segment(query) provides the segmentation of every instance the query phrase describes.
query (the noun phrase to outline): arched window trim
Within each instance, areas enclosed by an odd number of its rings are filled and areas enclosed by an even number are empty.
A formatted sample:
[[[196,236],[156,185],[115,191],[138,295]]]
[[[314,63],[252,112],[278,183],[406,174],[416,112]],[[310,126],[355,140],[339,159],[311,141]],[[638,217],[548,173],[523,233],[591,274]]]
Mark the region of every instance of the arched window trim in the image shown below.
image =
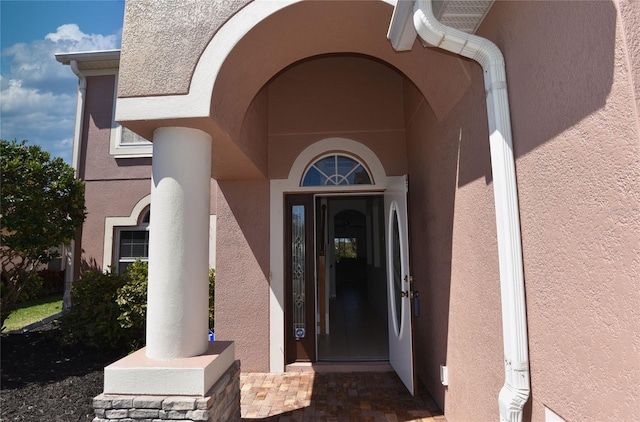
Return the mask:
[[[119,247],[121,230],[149,230],[149,224],[144,221],[150,211],[151,195],[146,195],[137,202],[133,208],[130,215],[126,217],[105,217],[105,225],[102,268],[105,272],[112,268],[117,270],[119,259]]]
[[[343,151],[330,151],[314,158],[306,167],[300,180],[299,186],[311,187],[316,186],[329,186],[376,185],[371,171],[364,161],[353,155]],[[349,183],[347,178],[360,168],[362,168],[366,172],[369,182],[367,183]],[[312,169],[316,169],[324,178],[324,183],[318,184],[305,184],[304,181],[308,174]],[[339,174],[338,157],[344,157],[354,162],[356,164],[345,174]],[[321,168],[317,165],[322,161],[333,156],[335,160],[334,174],[328,174]],[[336,184],[335,179],[340,179]],[[345,181],[348,183],[341,183],[341,181]],[[331,183],[332,179],[335,181]]]

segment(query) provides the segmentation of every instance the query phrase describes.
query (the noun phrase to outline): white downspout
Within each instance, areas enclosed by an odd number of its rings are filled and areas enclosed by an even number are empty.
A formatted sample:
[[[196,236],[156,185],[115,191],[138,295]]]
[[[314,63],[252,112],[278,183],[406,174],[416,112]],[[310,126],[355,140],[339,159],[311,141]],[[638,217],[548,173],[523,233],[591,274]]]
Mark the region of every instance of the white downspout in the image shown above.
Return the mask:
[[[86,92],[86,79],[80,70],[76,60],[70,60],[70,67],[77,76],[79,80],[76,107],[74,134],[72,149],[72,166],[75,170],[75,177],[79,178],[79,165],[80,145],[82,138],[82,128],[83,114],[85,106]],[[71,291],[74,275],[74,260],[75,240],[71,240],[70,244],[65,249],[65,258],[66,264],[64,293],[63,300],[63,310],[66,311],[71,308],[72,304],[71,297]]]
[[[70,60],[70,67],[74,73],[78,76],[79,81],[78,86],[78,91],[75,120],[74,135],[72,150],[72,166],[75,170],[76,177],[79,177],[79,160],[80,144],[82,137],[82,124],[86,93],[86,79],[85,77],[79,68],[76,60]]]
[[[431,0],[417,0],[413,6],[413,28],[404,19],[409,19],[411,3],[400,0],[397,4],[388,35],[396,49],[409,48],[413,42],[411,36],[414,29],[423,41],[428,44],[477,61],[483,67],[489,132],[489,138],[495,202],[501,290],[505,374],[505,383],[499,394],[499,404],[501,421],[522,421],[522,410],[530,395],[530,380],[528,356],[528,341],[519,211],[505,67],[503,56],[498,47],[487,39],[448,27],[439,22],[433,14]]]

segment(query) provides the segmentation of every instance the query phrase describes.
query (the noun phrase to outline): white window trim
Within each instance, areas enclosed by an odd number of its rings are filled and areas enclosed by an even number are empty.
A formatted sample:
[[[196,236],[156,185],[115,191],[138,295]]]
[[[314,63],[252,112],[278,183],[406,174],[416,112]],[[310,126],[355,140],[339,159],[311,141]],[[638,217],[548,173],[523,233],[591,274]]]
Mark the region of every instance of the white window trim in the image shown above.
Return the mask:
[[[151,195],[149,194],[141,199],[133,208],[129,217],[105,217],[105,226],[103,252],[103,260],[102,265],[103,271],[107,271],[109,267],[115,267],[117,263],[113,259],[114,255],[119,244],[119,231],[123,229],[129,230],[133,230],[137,227],[142,227],[139,223],[139,219],[144,211],[151,205]],[[144,225],[148,229],[148,225]]]
[[[135,230],[136,227],[141,227],[139,220],[142,216],[143,212],[151,205],[151,195],[149,194],[138,201],[132,210],[130,216],[126,217],[105,217],[102,270],[106,272],[108,268],[117,265],[113,258],[116,250],[117,245],[119,245],[119,231],[123,229],[126,230]],[[216,215],[210,215],[209,224],[209,268],[215,268],[216,264],[216,230],[217,220]],[[150,225],[145,225],[149,231]]]
[[[143,223],[136,226],[119,226],[115,228],[115,241],[113,245],[114,251],[114,261],[112,267],[112,272],[116,273],[120,273],[120,263],[133,263],[138,259],[144,262],[148,262],[148,257],[132,257],[120,258],[120,248],[121,236],[122,232],[127,231],[149,231],[149,223]]]
[[[312,162],[309,163],[302,174],[300,182],[300,186],[310,187],[325,186],[358,186],[362,187],[375,185],[375,181],[370,170],[364,162],[357,157],[343,151],[343,152],[338,151],[325,154],[318,157]],[[314,168],[329,179],[334,176],[346,176],[338,173],[335,173],[331,175],[327,175],[316,165],[322,160],[328,158],[335,158],[338,157],[344,157],[353,161],[365,170],[369,178],[371,183],[357,184],[352,184],[348,183],[344,184],[333,184],[311,185],[304,185],[304,181],[310,170]],[[358,166],[354,166],[347,174],[347,176],[357,170]]]
[[[128,144],[122,143],[122,135],[123,127],[115,121],[117,98],[118,75],[116,72],[115,79],[115,84],[113,104],[112,121],[111,125],[109,154],[117,158],[139,158],[152,157],[152,151],[153,145],[151,142],[143,143]]]

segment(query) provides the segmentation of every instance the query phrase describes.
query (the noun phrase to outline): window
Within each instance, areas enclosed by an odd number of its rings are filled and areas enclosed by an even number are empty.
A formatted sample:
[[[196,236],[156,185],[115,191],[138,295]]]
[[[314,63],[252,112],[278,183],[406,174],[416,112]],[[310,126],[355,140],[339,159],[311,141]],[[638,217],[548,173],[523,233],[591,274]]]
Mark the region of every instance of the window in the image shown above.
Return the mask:
[[[138,226],[132,227],[124,227],[116,228],[117,232],[117,249],[116,253],[117,259],[117,273],[122,273],[127,267],[138,259],[144,261],[148,261],[149,253],[149,232],[148,228],[150,213],[151,212],[147,211]]]
[[[152,143],[126,128],[123,127],[114,122],[111,131],[110,150],[110,154],[118,158],[127,158],[148,157],[152,157]]]
[[[321,186],[354,185],[368,185],[372,184],[372,179],[367,169],[360,162],[353,158],[342,154],[333,154],[319,159],[307,169],[302,179],[302,186]]]
[[[357,252],[357,238],[334,238],[334,251],[336,262],[340,262],[341,258],[348,258],[355,259],[358,257]]]
[[[109,153],[117,158],[127,158],[152,157],[152,143],[138,135],[132,131],[119,125],[116,121],[112,119],[110,143],[110,148]],[[112,117],[114,119],[116,114],[117,88],[114,91],[114,97]],[[116,74],[116,88],[118,78]]]

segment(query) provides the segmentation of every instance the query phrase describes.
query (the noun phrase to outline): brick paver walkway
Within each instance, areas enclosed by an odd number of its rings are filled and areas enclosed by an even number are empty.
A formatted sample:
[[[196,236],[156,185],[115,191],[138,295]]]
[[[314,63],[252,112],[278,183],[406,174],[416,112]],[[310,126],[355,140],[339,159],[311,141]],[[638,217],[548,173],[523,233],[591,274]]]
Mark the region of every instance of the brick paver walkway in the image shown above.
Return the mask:
[[[412,398],[394,372],[378,372],[322,373],[304,372],[281,374],[247,373],[241,375],[241,409],[243,421],[334,421],[338,422],[369,421],[373,422],[414,421],[447,422],[431,398],[426,393]]]

